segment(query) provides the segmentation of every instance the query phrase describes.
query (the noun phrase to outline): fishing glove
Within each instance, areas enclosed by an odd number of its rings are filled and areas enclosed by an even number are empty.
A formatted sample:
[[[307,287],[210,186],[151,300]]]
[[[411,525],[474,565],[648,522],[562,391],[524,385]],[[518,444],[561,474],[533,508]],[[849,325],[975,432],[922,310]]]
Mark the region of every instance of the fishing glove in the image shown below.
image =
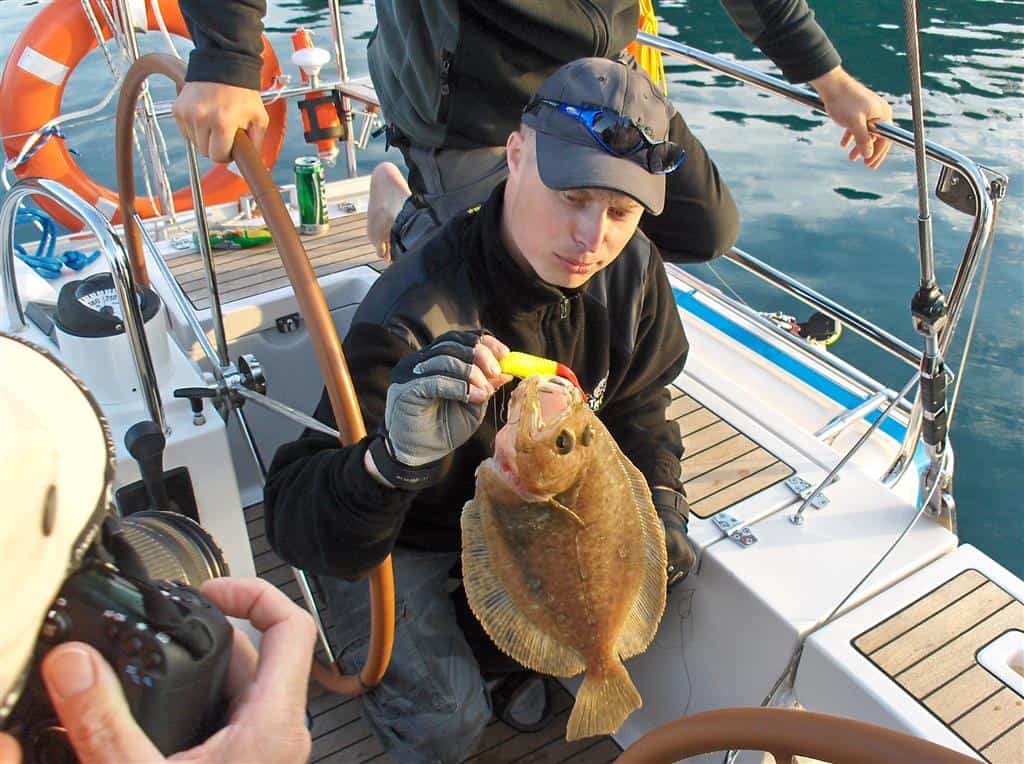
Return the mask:
[[[656,510],[664,525],[667,551],[667,585],[670,589],[685,578],[696,561],[696,555],[687,537],[689,507],[684,495],[674,490],[662,487],[657,487],[652,490],[652,500]]]
[[[469,403],[469,378],[473,368],[474,348],[480,337],[480,332],[452,331],[442,335],[429,345],[404,357],[392,370],[386,401],[385,416],[378,435],[369,445],[370,454],[381,475],[394,486],[408,490],[418,490],[435,484],[441,477],[443,459],[470,438],[481,424],[486,410],[486,403],[476,404]]]

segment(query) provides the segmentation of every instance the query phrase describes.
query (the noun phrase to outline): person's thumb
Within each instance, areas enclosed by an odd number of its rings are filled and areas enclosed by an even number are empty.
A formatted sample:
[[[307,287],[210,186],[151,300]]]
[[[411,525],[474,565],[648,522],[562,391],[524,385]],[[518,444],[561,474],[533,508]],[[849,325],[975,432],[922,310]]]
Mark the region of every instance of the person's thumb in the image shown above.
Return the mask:
[[[70,642],[56,647],[47,654],[42,663],[42,673],[52,703],[76,753],[81,764],[99,764],[107,762],[145,762],[164,761],[163,757],[138,726],[130,712],[118,679],[109,665],[95,649],[82,643]]]

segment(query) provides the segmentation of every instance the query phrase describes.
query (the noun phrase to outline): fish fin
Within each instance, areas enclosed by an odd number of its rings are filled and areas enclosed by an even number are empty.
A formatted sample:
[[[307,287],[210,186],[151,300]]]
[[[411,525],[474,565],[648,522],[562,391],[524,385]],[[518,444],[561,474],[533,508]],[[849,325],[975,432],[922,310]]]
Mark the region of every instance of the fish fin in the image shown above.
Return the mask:
[[[646,650],[656,634],[666,603],[667,569],[667,555],[664,528],[651,500],[650,490],[643,475],[621,452],[617,451],[618,459],[627,476],[641,522],[641,533],[644,543],[644,563],[643,578],[635,601],[625,620],[616,645],[616,653],[623,659],[635,656]]]
[[[586,664],[577,651],[561,643],[533,624],[512,598],[498,576],[492,563],[486,541],[484,513],[489,511],[484,501],[478,497],[465,503],[461,517],[463,582],[470,608],[488,635],[500,649],[524,666],[538,672],[555,676],[574,676],[585,670]]]
[[[577,695],[567,725],[566,740],[571,741],[591,736],[615,733],[630,714],[642,706],[642,699],[621,661],[611,658],[606,664],[606,670],[598,674],[589,669]]]

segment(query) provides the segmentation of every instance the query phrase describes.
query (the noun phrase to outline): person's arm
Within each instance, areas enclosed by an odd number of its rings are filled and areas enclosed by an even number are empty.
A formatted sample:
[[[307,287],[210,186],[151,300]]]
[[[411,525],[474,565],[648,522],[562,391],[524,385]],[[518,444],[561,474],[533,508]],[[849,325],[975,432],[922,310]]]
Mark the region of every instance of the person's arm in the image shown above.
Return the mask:
[[[851,160],[861,159],[871,169],[878,169],[891,149],[891,141],[869,132],[869,126],[876,121],[893,122],[892,105],[852,77],[840,66],[810,82],[821,98],[831,119],[845,131],[840,143],[846,149],[853,143],[849,156]]]
[[[738,237],[740,226],[739,212],[729,190],[703,145],[689,129],[681,115],[677,111],[670,122],[668,139],[683,146],[686,153],[682,166],[666,177],[666,196],[664,211],[657,217],[645,211],[639,226],[656,245],[665,261],[677,263],[705,262],[726,252],[734,245]]]
[[[282,446],[275,455],[265,490],[267,535],[272,547],[287,562],[317,574],[354,579],[368,572],[391,552],[417,491],[445,480],[450,455],[479,428],[488,400],[498,387],[512,378],[502,374],[497,359],[509,350],[495,338],[475,332],[446,332],[418,350],[375,323],[356,323],[345,340],[345,352],[369,435],[354,446],[340,447],[335,439],[308,431],[298,441]],[[334,420],[325,391],[315,417],[333,427]]]
[[[297,441],[280,446],[273,459],[265,486],[266,530],[270,544],[284,560],[315,574],[354,579],[389,555],[415,493],[386,487],[366,470],[364,463],[366,450],[384,418],[391,368],[412,349],[394,334],[375,324],[353,324],[343,346],[369,437],[349,447],[340,447],[335,438],[308,430]],[[330,427],[337,427],[325,390],[313,416]]]
[[[253,90],[259,89],[262,64],[262,50],[263,17],[266,13],[266,0],[221,0],[217,2],[206,0],[180,0],[180,7],[195,48],[190,54],[186,79],[190,82],[215,82]]]
[[[262,18],[266,11],[265,0],[231,0],[213,3],[200,0],[181,0],[181,11],[196,48],[190,54],[185,86],[174,101],[173,109],[174,117],[182,134],[196,146],[200,153],[214,161],[228,162],[236,131],[244,129],[257,148],[261,146],[269,119],[259,94],[262,64]]]
[[[300,762],[308,759],[312,744],[305,717],[309,674],[316,634],[311,616],[268,583],[258,578],[221,578],[206,583],[201,591],[228,616],[246,619],[263,634],[259,652],[245,635],[236,630],[226,689],[231,702],[227,724],[199,746],[176,755],[171,760],[218,763],[259,761]],[[96,649],[81,642],[68,642],[53,648],[42,661],[42,675],[54,708],[81,764],[104,764],[108,762],[162,762],[167,761],[138,726],[129,709],[117,675]],[[0,734],[0,762],[18,762],[16,742]]]
[[[856,142],[849,155],[853,161],[861,157],[868,168],[878,169],[891,147],[890,142],[868,133],[868,125],[877,120],[892,122],[892,110],[887,101],[857,81],[842,68],[840,56],[804,0],[721,0],[723,6],[742,33],[779,67],[789,82],[811,84],[825,103],[827,112],[836,124],[846,129],[840,143],[847,148],[851,140]]]
[[[793,83],[805,83],[825,74],[841,64],[841,59],[831,41],[816,20],[813,12],[804,0],[721,0],[722,5],[742,34],[778,66],[787,80]]]

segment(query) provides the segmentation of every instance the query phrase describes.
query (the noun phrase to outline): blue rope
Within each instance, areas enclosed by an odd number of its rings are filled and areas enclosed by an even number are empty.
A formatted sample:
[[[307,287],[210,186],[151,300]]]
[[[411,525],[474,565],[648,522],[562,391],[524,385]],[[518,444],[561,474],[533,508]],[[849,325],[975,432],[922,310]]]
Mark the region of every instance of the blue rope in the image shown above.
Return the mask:
[[[28,265],[39,275],[47,279],[54,279],[59,277],[64,266],[76,271],[80,271],[99,257],[99,249],[88,255],[79,250],[67,250],[58,255],[54,254],[57,238],[56,225],[53,219],[44,213],[28,209],[18,210],[16,222],[19,224],[26,223],[38,223],[42,230],[38,245],[34,255],[28,253],[22,244],[14,244],[15,253],[17,257]]]
[[[50,139],[55,137],[66,142],[66,137],[59,125],[55,125],[40,132],[41,138],[26,154],[18,163],[15,167],[19,166],[28,161],[43,148]],[[68,152],[75,156],[79,156],[78,152],[68,145]]]

